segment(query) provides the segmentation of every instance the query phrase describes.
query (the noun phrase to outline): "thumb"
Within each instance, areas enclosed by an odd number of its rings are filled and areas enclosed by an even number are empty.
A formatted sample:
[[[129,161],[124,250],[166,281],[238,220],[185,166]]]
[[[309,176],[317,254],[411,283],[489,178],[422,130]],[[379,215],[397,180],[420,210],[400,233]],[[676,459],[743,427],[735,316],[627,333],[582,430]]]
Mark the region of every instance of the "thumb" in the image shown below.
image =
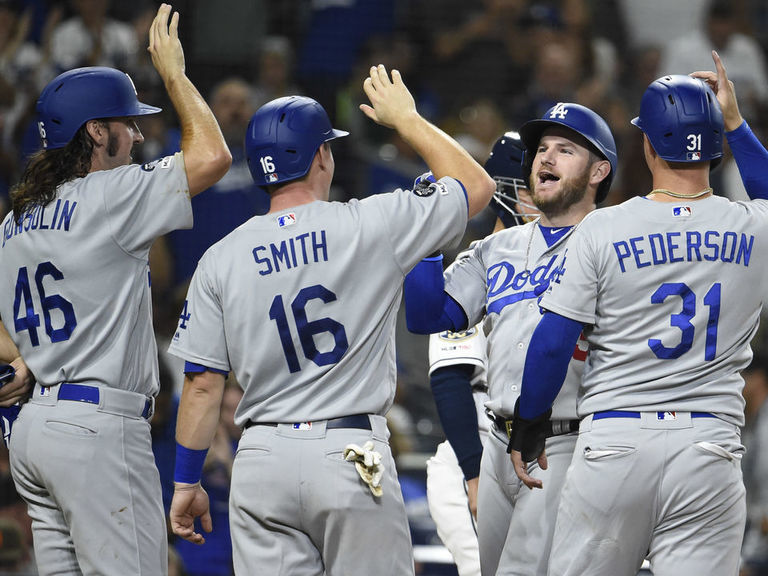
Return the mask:
[[[208,533],[212,532],[212,519],[210,513],[210,511],[206,511],[200,518],[201,526],[204,531]]]

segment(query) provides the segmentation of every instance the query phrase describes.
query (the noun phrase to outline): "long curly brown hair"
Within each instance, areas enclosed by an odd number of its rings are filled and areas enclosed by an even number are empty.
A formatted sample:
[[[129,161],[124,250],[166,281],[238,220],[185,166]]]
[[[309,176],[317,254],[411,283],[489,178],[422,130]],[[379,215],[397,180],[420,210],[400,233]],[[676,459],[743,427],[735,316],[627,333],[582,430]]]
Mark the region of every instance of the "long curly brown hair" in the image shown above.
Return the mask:
[[[30,157],[18,184],[14,186],[11,192],[12,208],[16,225],[20,224],[24,215],[39,206],[46,206],[55,198],[57,187],[64,183],[85,175],[89,172],[91,165],[93,142],[83,125],[68,144],[63,148],[39,151]]]

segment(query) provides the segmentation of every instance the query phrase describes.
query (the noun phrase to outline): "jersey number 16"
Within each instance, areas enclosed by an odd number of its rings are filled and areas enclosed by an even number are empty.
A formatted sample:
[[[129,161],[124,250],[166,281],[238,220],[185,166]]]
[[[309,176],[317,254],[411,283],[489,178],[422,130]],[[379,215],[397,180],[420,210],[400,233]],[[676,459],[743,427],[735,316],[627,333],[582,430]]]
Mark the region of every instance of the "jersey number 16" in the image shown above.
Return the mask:
[[[337,363],[348,349],[348,342],[344,326],[335,320],[326,317],[311,321],[307,320],[306,307],[311,300],[318,299],[327,304],[337,300],[336,294],[319,284],[301,289],[291,302],[290,307],[303,353],[306,359],[312,361],[318,366],[324,366]],[[279,337],[290,372],[294,373],[301,370],[297,353],[294,343],[282,295],[275,295],[269,310],[269,319],[276,321]],[[315,342],[315,336],[324,333],[328,333],[333,337],[334,346],[330,351],[324,352],[319,351]]]

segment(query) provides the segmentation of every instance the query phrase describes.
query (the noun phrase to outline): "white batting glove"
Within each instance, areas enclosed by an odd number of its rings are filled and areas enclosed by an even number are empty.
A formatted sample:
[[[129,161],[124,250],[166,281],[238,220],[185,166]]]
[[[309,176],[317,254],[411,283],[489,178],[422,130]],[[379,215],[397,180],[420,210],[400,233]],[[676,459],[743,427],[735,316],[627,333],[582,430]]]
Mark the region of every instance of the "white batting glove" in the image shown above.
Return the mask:
[[[381,465],[381,454],[373,449],[374,445],[372,441],[368,441],[361,447],[355,444],[350,444],[345,447],[343,454],[346,461],[353,461],[357,471],[362,479],[368,486],[374,496],[378,497],[382,496],[383,492],[381,485],[381,480],[383,476],[383,465]]]

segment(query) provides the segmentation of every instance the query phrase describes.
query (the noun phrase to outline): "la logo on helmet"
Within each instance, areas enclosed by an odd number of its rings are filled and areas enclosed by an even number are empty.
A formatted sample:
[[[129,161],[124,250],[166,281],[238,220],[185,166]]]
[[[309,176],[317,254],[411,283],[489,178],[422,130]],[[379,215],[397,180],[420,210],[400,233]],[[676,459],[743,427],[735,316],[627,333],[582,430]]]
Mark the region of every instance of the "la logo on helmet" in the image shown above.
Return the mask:
[[[552,110],[549,114],[550,118],[554,118],[565,119],[568,112],[565,103],[559,102]]]

